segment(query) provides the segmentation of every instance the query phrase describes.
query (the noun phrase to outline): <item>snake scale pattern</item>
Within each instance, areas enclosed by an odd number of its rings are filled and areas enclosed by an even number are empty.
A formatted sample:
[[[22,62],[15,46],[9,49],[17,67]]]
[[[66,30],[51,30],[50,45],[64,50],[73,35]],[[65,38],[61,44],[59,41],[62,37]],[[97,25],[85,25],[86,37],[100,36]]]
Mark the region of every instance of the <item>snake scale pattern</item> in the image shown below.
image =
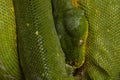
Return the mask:
[[[99,0],[0,0],[0,80],[120,80],[120,22],[120,0],[103,0],[105,1]],[[78,78],[72,76],[72,67],[78,70],[77,75]]]

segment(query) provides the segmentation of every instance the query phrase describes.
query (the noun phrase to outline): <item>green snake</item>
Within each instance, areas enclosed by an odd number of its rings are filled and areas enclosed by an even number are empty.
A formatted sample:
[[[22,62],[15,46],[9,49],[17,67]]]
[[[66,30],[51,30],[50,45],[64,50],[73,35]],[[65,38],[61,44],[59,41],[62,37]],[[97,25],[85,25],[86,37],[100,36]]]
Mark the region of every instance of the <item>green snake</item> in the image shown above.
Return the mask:
[[[0,80],[21,80],[21,73],[18,60],[17,47],[16,32],[16,27],[15,18],[13,5],[12,0],[0,0]]]
[[[86,42],[88,34],[88,23],[85,17],[84,10],[83,10],[80,8],[78,3],[76,1],[78,0],[52,0],[53,6],[53,10],[55,25],[57,31],[61,44],[63,50],[65,54],[66,59],[66,63],[74,67],[75,68],[80,68],[80,66],[82,66],[85,60]]]
[[[14,0],[16,13],[16,19],[18,35],[18,44],[20,59],[21,59],[20,62],[23,69],[23,71],[26,80],[68,80],[66,79],[70,80],[73,78],[69,79],[69,78],[65,68],[66,66],[63,52],[61,48],[57,34],[55,29],[53,20],[52,11],[51,1],[49,0]]]
[[[76,2],[77,0],[23,0],[14,0],[14,8],[13,5],[12,0],[0,0],[0,80],[58,80],[74,80],[74,78],[71,74],[71,66],[77,68],[82,67],[80,74],[81,80],[119,80],[120,78],[120,39],[119,35],[120,35],[120,10],[119,0],[80,0]],[[82,23],[79,27],[76,22],[81,23],[78,19],[82,16],[83,26]],[[89,22],[86,22],[85,16]],[[71,29],[77,26],[78,26],[76,29]],[[61,26],[59,31],[58,26]],[[66,63],[69,64],[66,68]],[[87,31],[89,26],[89,32]],[[81,45],[85,40],[85,43]],[[17,26],[17,31],[15,30]],[[86,37],[88,34],[88,38]],[[14,10],[15,7],[15,12]],[[77,46],[77,51],[76,49]]]

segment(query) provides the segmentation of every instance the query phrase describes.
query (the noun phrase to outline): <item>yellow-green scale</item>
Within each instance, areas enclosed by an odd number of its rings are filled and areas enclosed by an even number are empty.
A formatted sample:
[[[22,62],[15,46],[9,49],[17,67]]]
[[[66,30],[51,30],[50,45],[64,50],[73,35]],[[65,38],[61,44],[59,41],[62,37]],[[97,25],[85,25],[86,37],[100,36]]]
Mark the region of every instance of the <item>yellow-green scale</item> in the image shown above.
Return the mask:
[[[18,57],[17,48],[16,33],[16,27],[15,20],[14,9],[13,5],[12,0],[0,0],[0,80],[21,80],[21,78],[22,78],[20,69],[19,64]]]

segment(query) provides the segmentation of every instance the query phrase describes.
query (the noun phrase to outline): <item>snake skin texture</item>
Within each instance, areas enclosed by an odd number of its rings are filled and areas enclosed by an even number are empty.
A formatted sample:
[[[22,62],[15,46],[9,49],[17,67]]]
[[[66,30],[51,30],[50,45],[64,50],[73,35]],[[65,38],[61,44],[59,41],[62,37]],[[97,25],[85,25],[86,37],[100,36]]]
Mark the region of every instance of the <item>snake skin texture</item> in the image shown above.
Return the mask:
[[[66,79],[70,80],[67,74],[65,67],[65,59],[64,54],[61,48],[57,34],[55,29],[54,24],[52,13],[51,2],[50,0],[14,0],[16,14],[16,18],[18,35],[18,45],[20,57],[20,60],[21,64],[25,77],[26,80],[68,80]]]
[[[120,0],[85,0],[81,0],[81,2],[80,2],[84,9],[86,13],[87,18],[89,23],[89,31],[87,43],[87,52],[85,65],[85,69],[84,76],[87,77],[86,80],[120,80],[120,4]],[[86,74],[88,75],[85,75]]]
[[[15,20],[14,9],[13,5],[12,0],[0,0],[0,80],[21,80],[21,73],[19,65],[17,50],[16,32],[16,27]]]
[[[77,2],[77,0],[52,0],[53,8],[53,12],[55,25],[57,33],[61,43],[61,46],[65,54],[66,59],[65,59],[67,64],[71,65],[74,69],[79,68],[83,65],[85,60],[86,46],[86,42],[88,34],[88,23],[85,16],[84,11],[82,10],[80,6]]]
[[[0,80],[78,80],[78,78],[72,76],[73,66],[74,64],[76,67],[76,59],[80,62],[79,66],[77,63],[77,71],[76,73],[80,80],[120,80],[120,0],[0,0]],[[83,47],[80,50],[75,48],[79,41],[80,41],[79,45]],[[79,21],[83,21],[83,27],[78,28]],[[79,53],[79,50],[86,54],[74,55],[74,53]],[[64,40],[59,40],[61,37],[61,35],[64,36]],[[80,44],[85,41],[85,46]],[[88,28],[86,24],[86,18],[88,22]],[[72,53],[71,55],[66,54],[68,49],[68,53]],[[76,42],[74,48],[72,43]],[[57,26],[63,26],[59,28]],[[82,36],[83,40],[80,40]],[[85,30],[89,29],[88,32]],[[88,36],[86,39],[87,32]],[[14,2],[14,7],[12,6]],[[78,27],[75,29],[76,25]],[[59,43],[63,41],[64,43]],[[64,41],[69,41],[65,43]],[[82,20],[78,19],[82,18]],[[70,52],[69,51],[70,48]]]

